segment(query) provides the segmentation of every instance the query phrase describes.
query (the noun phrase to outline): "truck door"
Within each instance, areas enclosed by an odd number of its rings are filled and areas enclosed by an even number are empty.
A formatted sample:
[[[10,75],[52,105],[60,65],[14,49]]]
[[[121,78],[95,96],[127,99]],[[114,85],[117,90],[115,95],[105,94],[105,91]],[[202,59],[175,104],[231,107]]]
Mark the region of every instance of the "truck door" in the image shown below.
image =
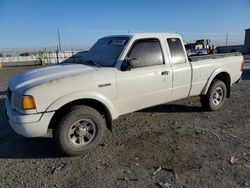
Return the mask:
[[[181,99],[188,97],[190,91],[191,85],[192,71],[191,66],[187,58],[182,41],[178,38],[167,38],[167,43],[169,47],[173,72],[173,85],[172,100],[176,100]]]
[[[135,42],[132,46],[127,55],[127,58],[137,60],[130,70],[120,71],[117,72],[117,79],[118,99],[117,104],[119,108],[121,114],[132,112],[143,108],[163,103],[169,101],[171,96],[172,88],[172,70],[170,66],[169,62],[165,62],[164,57],[159,39],[153,38],[155,39],[140,39]]]

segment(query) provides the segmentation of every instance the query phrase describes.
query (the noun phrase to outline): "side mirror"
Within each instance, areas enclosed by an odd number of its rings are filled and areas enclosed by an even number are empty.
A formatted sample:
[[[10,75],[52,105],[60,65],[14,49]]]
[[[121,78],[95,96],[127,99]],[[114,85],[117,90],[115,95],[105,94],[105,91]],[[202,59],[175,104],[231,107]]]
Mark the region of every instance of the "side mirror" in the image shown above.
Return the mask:
[[[136,58],[126,58],[124,62],[122,67],[122,71],[125,71],[133,69],[131,68],[137,67],[137,66],[139,62]]]
[[[128,59],[130,66],[131,64],[132,68],[136,68],[138,66],[139,62],[137,59],[138,58],[130,58]]]

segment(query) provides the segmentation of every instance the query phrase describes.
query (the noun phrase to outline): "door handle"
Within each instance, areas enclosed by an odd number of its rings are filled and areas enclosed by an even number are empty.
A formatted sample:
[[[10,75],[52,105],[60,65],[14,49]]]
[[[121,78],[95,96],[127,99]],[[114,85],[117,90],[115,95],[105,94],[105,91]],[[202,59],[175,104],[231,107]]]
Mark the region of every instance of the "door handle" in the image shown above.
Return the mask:
[[[168,75],[170,71],[164,71],[160,73],[162,74],[160,75]]]

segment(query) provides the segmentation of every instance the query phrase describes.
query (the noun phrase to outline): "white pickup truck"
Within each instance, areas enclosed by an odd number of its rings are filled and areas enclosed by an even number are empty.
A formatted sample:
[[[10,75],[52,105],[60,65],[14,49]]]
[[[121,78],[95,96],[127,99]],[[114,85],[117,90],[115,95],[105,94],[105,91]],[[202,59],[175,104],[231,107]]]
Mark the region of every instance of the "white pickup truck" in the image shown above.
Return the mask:
[[[218,110],[229,96],[231,85],[241,79],[243,64],[243,58],[240,53],[228,54],[222,54],[188,58],[180,35],[169,33],[137,33],[133,34],[110,36],[99,39],[80,61],[73,63],[68,63],[36,69],[14,76],[9,82],[7,96],[5,104],[10,125],[17,133],[26,137],[37,137],[46,136],[49,129],[53,129],[53,136],[56,140],[59,148],[63,152],[69,155],[79,155],[91,150],[100,142],[106,129],[112,129],[112,121],[122,115],[149,107],[193,96],[200,96],[202,105],[209,110]]]

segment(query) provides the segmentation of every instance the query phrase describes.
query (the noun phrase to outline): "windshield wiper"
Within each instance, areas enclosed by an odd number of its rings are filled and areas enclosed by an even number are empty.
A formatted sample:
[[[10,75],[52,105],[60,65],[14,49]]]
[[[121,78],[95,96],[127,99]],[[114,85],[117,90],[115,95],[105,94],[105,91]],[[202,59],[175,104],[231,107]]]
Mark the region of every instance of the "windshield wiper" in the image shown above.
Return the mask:
[[[101,68],[102,67],[98,61],[92,60],[85,60],[84,62],[93,64],[99,68]]]

